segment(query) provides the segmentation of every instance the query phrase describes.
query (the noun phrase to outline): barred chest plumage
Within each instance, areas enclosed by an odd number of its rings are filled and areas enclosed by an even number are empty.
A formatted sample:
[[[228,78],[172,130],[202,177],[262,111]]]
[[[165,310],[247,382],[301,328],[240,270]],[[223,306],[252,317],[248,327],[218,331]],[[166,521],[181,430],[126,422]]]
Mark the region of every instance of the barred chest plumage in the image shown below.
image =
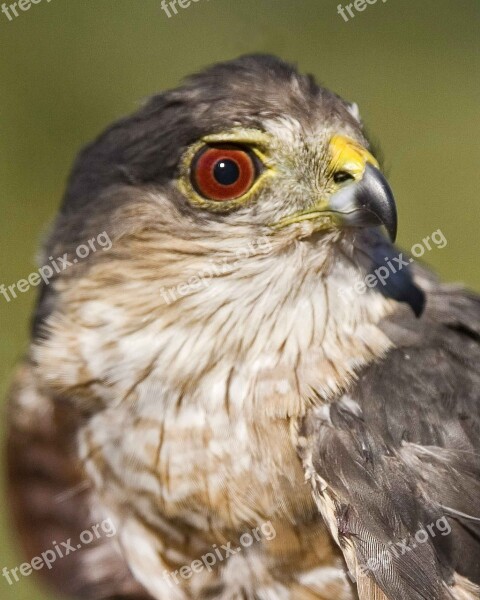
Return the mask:
[[[297,415],[287,418],[274,415],[255,421],[239,411],[234,400],[224,392],[231,385],[231,395],[240,384],[233,376],[224,385],[222,396],[227,402],[210,410],[187,403],[173,403],[167,413],[159,417],[155,404],[141,398],[141,388],[133,413],[120,415],[118,409],[99,413],[81,433],[80,452],[87,471],[96,482],[99,502],[116,519],[122,546],[136,575],[151,590],[170,599],[172,579],[189,589],[189,582],[182,581],[178,573],[183,567],[204,556],[220,551],[225,561],[210,573],[199,574],[192,582],[199,597],[210,597],[211,590],[222,582],[229,591],[218,598],[235,598],[231,593],[237,577],[241,584],[256,590],[268,589],[273,585],[289,588],[287,581],[298,578],[299,588],[312,577],[309,587],[323,593],[323,585],[333,586],[338,599],[350,599],[349,584],[344,575],[342,560],[330,537],[314,503],[310,487],[297,455]],[[267,383],[276,400],[291,392],[286,377]],[[145,382],[150,398],[154,399],[155,384]],[[145,568],[145,555],[150,556],[151,568]],[[248,548],[243,548],[244,535],[249,539]],[[212,387],[211,400],[217,392]]]
[[[94,417],[81,433],[80,452],[87,469],[102,489],[106,479],[114,481],[118,478],[119,492],[150,496],[158,512],[171,519],[181,519],[188,525],[206,533],[212,530],[234,530],[264,521],[276,515],[295,520],[313,508],[310,491],[304,483],[304,475],[295,452],[295,421],[277,417],[255,421],[238,411],[236,404],[228,396],[235,392],[225,390],[227,386],[242,385],[232,377],[229,382],[223,382],[223,403],[219,407],[212,403],[208,408],[200,403],[189,403],[189,398],[182,398],[178,405],[173,402],[161,415],[154,391],[161,389],[158,384],[146,381],[149,391],[148,398],[142,398],[143,385],[133,409],[123,414],[121,409],[107,410]],[[288,381],[284,379],[274,384],[279,395],[288,393]],[[212,388],[210,398],[214,398],[217,392]],[[299,501],[299,496],[305,498],[304,502]]]
[[[248,566],[248,580],[254,590],[309,576],[309,571],[334,567],[333,578],[342,589],[349,589],[342,568],[342,563],[313,502],[297,451],[297,423],[306,411],[341,392],[340,382],[352,381],[356,368],[382,354],[390,343],[374,324],[378,317],[389,312],[388,302],[380,297],[358,302],[352,311],[335,287],[348,278],[345,263],[338,261],[327,285],[305,262],[305,248],[300,248],[296,254],[257,267],[250,279],[219,280],[181,303],[156,312],[158,294],[138,298],[138,305],[148,318],[133,314],[134,302],[125,307],[112,305],[112,298],[68,302],[69,312],[52,325],[53,335],[36,353],[45,381],[64,389],[90,407],[90,413],[78,435],[78,456],[95,489],[93,510],[101,510],[116,520],[120,544],[134,575],[158,598],[173,597],[163,574],[196,560],[215,544],[225,544],[269,521],[279,534],[272,541],[261,540],[248,550],[248,557],[256,556],[255,568]],[[237,577],[238,563],[232,558],[219,572],[204,574],[184,583],[206,589],[221,580]],[[259,295],[255,281],[267,273],[270,292],[255,298],[256,311],[249,310],[249,294]],[[291,291],[287,283],[300,264],[306,264],[301,286]],[[346,336],[339,339],[339,321]],[[64,360],[65,349],[70,350],[69,361]],[[225,303],[225,294],[237,300]],[[87,294],[92,283],[84,283]]]

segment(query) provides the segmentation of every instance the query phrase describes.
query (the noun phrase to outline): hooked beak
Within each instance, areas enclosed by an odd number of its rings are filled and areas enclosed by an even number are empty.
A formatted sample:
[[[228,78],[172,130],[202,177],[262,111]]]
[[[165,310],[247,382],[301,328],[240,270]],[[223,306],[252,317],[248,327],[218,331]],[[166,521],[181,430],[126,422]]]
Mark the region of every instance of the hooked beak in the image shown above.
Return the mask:
[[[331,157],[328,172],[337,187],[327,199],[322,199],[314,207],[283,219],[277,226],[283,227],[291,223],[314,219],[318,219],[320,229],[327,228],[333,225],[347,227],[366,227],[383,225],[386,229],[391,240],[395,242],[397,231],[397,214],[395,202],[390,186],[381,172],[377,161],[366,149],[357,142],[344,136],[336,135],[330,141],[329,148]]]

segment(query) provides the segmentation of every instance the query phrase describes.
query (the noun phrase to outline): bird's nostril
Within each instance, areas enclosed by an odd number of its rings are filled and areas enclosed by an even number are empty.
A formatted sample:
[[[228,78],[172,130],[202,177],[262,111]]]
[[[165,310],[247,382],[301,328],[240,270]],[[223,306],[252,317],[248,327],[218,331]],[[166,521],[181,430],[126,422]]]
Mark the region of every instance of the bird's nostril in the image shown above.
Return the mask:
[[[350,180],[353,180],[354,178],[352,174],[345,171],[339,171],[335,173],[333,178],[335,183],[340,184],[338,183],[343,183]]]

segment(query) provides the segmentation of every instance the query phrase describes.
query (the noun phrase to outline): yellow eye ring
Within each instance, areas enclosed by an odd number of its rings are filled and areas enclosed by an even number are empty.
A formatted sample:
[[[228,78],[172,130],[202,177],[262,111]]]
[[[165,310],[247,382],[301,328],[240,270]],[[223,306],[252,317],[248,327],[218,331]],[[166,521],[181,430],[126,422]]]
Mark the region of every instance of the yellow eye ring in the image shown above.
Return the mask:
[[[241,135],[236,132],[207,136],[187,149],[182,159],[178,187],[191,204],[216,212],[228,212],[255,199],[259,191],[264,186],[266,178],[274,172],[265,153],[266,143],[266,135],[254,130],[254,135],[249,131],[243,130]]]

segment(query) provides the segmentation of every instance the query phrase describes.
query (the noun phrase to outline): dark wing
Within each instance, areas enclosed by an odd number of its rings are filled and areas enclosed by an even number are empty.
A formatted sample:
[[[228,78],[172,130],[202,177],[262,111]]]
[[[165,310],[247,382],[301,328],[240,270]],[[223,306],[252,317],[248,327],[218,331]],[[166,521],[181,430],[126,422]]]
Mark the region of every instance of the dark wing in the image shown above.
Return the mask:
[[[345,557],[352,579],[356,580],[360,599],[416,600],[471,599],[480,598],[480,515],[480,297],[465,292],[431,283],[424,314],[417,320],[406,305],[380,325],[395,345],[385,358],[365,369],[351,390],[325,409],[312,411],[303,422],[301,455],[313,485],[317,503]]]

